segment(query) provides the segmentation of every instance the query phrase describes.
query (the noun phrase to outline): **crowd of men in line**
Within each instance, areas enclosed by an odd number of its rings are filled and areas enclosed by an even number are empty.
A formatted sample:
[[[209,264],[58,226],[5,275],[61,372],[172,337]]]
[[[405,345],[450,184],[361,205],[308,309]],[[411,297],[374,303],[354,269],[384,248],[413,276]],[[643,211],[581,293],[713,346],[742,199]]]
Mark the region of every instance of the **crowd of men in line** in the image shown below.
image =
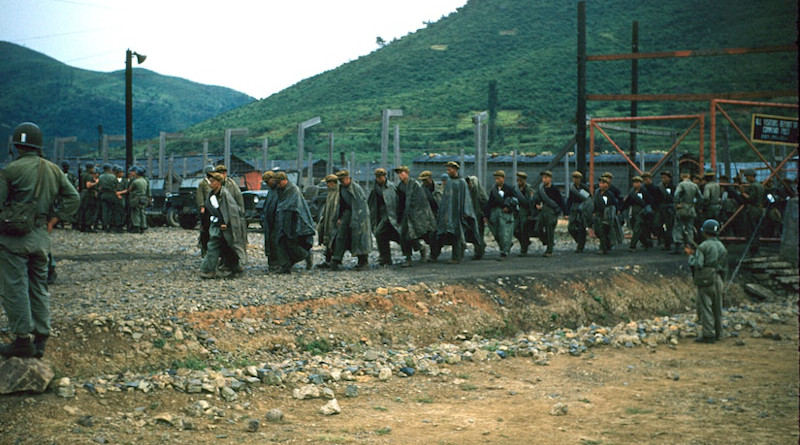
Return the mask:
[[[517,172],[515,185],[507,184],[505,171],[494,171],[494,185],[484,189],[475,176],[461,177],[459,163],[447,162],[439,185],[430,171],[422,171],[415,180],[407,166],[395,167],[397,182],[389,181],[387,169],[376,168],[374,186],[368,193],[343,170],[326,177],[327,197],[316,226],[299,188],[290,182],[284,172],[265,172],[262,179],[269,191],[261,218],[264,235],[264,250],[270,272],[290,273],[294,265],[304,261],[308,270],[313,267],[311,251],[316,233],[318,243],[324,247],[324,262],[317,267],[340,271],[346,251],[357,260],[356,270],[368,268],[368,255],[377,244],[379,266],[392,266],[391,242],[398,244],[404,257],[402,267],[412,267],[412,253],[418,251],[422,262],[437,262],[444,246],[451,246],[450,264],[464,260],[467,243],[472,245],[472,259],[480,260],[486,251],[485,230],[487,226],[497,243],[501,261],[509,256],[514,239],[518,240],[521,256],[527,256],[534,236],[544,245],[543,257],[552,257],[555,244],[555,230],[560,214],[568,218],[568,232],[576,242],[576,253],[584,252],[590,229],[599,240],[598,254],[606,254],[624,241],[622,226],[626,222],[632,234],[627,248],[633,252],[640,246],[646,250],[656,243],[675,254],[684,253],[685,247],[701,242],[700,224],[709,219],[724,221],[743,205],[738,223],[726,229],[737,234],[752,234],[766,227],[763,220],[782,215],[777,206],[789,194],[765,189],[752,169],[743,170],[744,184],[720,186],[713,171],[706,171],[702,177],[681,173],[679,183],[674,185],[670,171],[661,172],[658,185],[649,172],[634,177],[626,194],[613,184],[613,174],[603,173],[592,194],[579,171],[574,172],[565,197],[553,183],[551,171],[540,172],[541,182],[536,186],[528,185],[526,172]],[[200,277],[214,278],[219,268],[235,276],[243,271],[245,237],[234,236],[246,228],[241,193],[234,181],[227,177],[225,166],[207,169],[207,177],[197,188],[197,202],[204,216],[199,245],[205,257]],[[752,255],[759,250],[759,242],[756,236],[749,248]]]

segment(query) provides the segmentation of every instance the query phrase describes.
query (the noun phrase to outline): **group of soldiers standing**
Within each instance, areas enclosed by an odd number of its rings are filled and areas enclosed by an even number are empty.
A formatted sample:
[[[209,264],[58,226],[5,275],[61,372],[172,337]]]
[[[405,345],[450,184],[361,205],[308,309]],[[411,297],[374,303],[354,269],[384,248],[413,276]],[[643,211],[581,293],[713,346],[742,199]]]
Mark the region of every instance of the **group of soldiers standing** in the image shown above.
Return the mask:
[[[102,166],[102,173],[96,171],[93,162],[87,162],[79,178],[69,171],[69,163],[65,161],[62,165],[62,170],[69,181],[80,193],[80,206],[73,227],[83,232],[95,232],[102,230],[109,232],[120,233],[126,230],[133,233],[143,233],[147,226],[145,215],[145,209],[150,203],[150,186],[143,169],[137,166],[132,166],[124,176],[124,169],[120,166],[107,163]]]

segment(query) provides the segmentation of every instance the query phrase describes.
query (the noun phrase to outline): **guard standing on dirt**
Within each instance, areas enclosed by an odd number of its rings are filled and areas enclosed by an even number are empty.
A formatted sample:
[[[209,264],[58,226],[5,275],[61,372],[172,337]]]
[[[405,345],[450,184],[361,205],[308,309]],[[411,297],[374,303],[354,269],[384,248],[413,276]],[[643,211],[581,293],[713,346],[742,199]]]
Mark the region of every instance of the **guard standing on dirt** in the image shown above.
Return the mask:
[[[0,355],[7,357],[42,357],[50,331],[50,297],[47,284],[48,264],[48,254],[51,250],[51,230],[61,220],[70,221],[80,204],[80,197],[58,166],[40,157],[43,137],[39,127],[32,123],[26,122],[17,126],[13,133],[12,142],[19,152],[18,158],[7,165],[0,173],[0,212],[5,213],[15,208],[34,206],[35,215],[32,226],[27,233],[4,231],[0,236],[0,292],[5,312],[9,322],[9,330],[15,334],[13,343],[0,345]],[[57,199],[60,203],[57,209],[54,205]]]
[[[409,267],[413,265],[411,259],[413,250],[420,251],[422,263],[426,262],[429,251],[428,247],[421,244],[420,240],[425,240],[429,244],[433,243],[431,237],[436,228],[436,220],[422,186],[415,180],[410,178],[408,166],[399,166],[393,170],[399,178],[399,182],[396,188],[397,196],[397,212],[400,223],[400,242],[405,261],[402,267]]]
[[[99,178],[97,187],[100,197],[100,211],[103,228],[106,232],[111,232],[112,230],[115,207],[117,199],[116,193],[117,181],[116,177],[112,171],[113,166],[109,163],[105,163],[102,167],[103,171]]]
[[[391,256],[390,241],[400,244],[399,225],[397,210],[397,195],[395,185],[387,180],[387,171],[383,168],[378,168],[374,171],[375,179],[375,184],[369,195],[368,200],[371,230],[376,239],[379,256],[379,266],[390,266],[393,262]]]
[[[539,228],[540,238],[546,247],[543,257],[552,257],[555,240],[555,230],[558,220],[558,216],[562,211],[567,212],[566,204],[558,188],[552,185],[552,174],[548,169],[540,173],[542,181],[539,185],[534,199],[535,207],[539,212]]]
[[[140,170],[135,166],[130,168],[131,174],[131,182],[129,186],[128,197],[131,210],[131,232],[142,234],[147,226],[145,210],[149,202],[149,196],[147,196],[147,182],[143,177],[139,176]]]
[[[340,270],[345,251],[349,250],[352,255],[359,259],[355,270],[365,270],[368,266],[368,256],[372,248],[372,236],[370,226],[370,214],[366,194],[358,183],[353,182],[347,170],[340,170],[336,175],[340,182],[339,192],[340,196],[336,238],[334,244],[333,262],[330,269],[336,271]]]
[[[576,253],[581,253],[584,251],[587,235],[586,231],[591,224],[591,205],[592,203],[590,190],[582,181],[583,176],[581,172],[576,171],[571,174],[574,183],[569,186],[568,195],[567,206],[569,210],[569,218],[568,231],[576,243]]]
[[[742,184],[740,193],[745,205],[743,213],[745,232],[746,236],[752,236],[753,240],[748,253],[752,256],[758,253],[760,246],[760,235],[757,228],[761,219],[764,214],[765,191],[763,186],[760,182],[756,180],[756,173],[754,169],[748,168],[743,173],[748,185]]]
[[[324,255],[325,262],[317,267],[324,268],[330,268],[332,259],[333,249],[333,245],[337,228],[336,223],[338,218],[339,202],[339,190],[338,179],[336,175],[330,174],[324,178],[327,189],[327,196],[317,224],[317,228],[318,243],[325,246]]]
[[[505,184],[505,174],[503,170],[496,170],[493,175],[495,182],[495,186],[491,188],[485,209],[483,218],[485,223],[488,223],[489,227],[497,242],[500,252],[500,259],[505,259],[509,254],[513,238],[514,226],[514,215],[517,211],[519,207],[519,199],[515,197],[514,189],[509,185]]]
[[[702,194],[697,184],[691,181],[691,175],[687,171],[680,174],[681,181],[676,188],[674,196],[675,210],[675,217],[672,235],[675,248],[672,252],[674,254],[680,254],[679,246],[684,246],[694,239],[696,211],[696,206],[701,205],[703,200]]]
[[[203,169],[204,177],[199,183],[196,189],[195,200],[198,210],[200,213],[200,232],[198,242],[198,246],[201,252],[201,257],[204,257],[207,251],[207,248],[209,236],[209,223],[210,225],[209,215],[206,211],[205,206],[205,202],[211,190],[210,187],[210,181],[208,174],[214,171],[214,167],[209,165]]]
[[[96,175],[95,170],[95,165],[91,162],[86,162],[84,171],[81,175],[80,184],[80,204],[78,220],[80,231],[94,233],[97,217],[98,197],[97,193],[99,180]]]
[[[205,203],[205,208],[210,214],[210,222],[208,250],[201,265],[200,277],[204,279],[215,278],[218,260],[222,257],[223,263],[233,276],[241,274],[244,270],[242,266],[247,260],[246,253],[247,235],[245,222],[235,200],[228,190],[223,187],[224,178],[219,172],[212,172],[210,180],[211,192]],[[229,255],[223,255],[224,251],[229,251]]]
[[[516,180],[517,184],[514,189],[519,198],[519,208],[515,220],[514,235],[520,243],[520,257],[526,256],[531,242],[531,236],[534,230],[534,224],[532,208],[534,193],[534,189],[527,184],[527,173],[521,171],[516,174]]]
[[[688,261],[693,271],[693,281],[697,288],[696,300],[697,314],[702,327],[702,336],[698,336],[695,341],[703,343],[713,343],[722,338],[722,318],[721,314],[722,306],[723,281],[727,270],[727,250],[718,237],[721,224],[713,219],[707,219],[700,228],[705,240],[695,249],[691,246],[685,246],[685,253],[689,256]]]

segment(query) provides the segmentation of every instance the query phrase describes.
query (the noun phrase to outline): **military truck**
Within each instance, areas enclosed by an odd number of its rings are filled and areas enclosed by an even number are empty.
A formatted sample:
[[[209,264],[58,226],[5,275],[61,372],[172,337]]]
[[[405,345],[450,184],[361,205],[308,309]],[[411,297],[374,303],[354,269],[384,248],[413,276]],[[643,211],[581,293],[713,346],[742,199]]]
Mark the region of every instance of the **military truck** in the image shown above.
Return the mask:
[[[145,214],[148,226],[153,227],[161,226],[167,223],[166,214],[166,192],[164,187],[165,179],[156,178],[149,179],[151,199],[149,204],[145,210]]]
[[[200,215],[195,199],[197,187],[204,177],[201,176],[197,177],[182,179],[178,192],[170,195],[166,197],[165,212],[167,223],[173,227],[181,227],[188,230],[195,228],[200,220]]]

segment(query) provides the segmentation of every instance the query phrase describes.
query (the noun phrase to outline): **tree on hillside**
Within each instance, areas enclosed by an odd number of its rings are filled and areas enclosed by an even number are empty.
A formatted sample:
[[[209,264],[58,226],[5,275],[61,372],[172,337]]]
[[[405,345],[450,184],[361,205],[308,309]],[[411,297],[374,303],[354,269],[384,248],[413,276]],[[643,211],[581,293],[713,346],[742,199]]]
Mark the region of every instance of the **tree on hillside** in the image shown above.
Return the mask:
[[[382,48],[387,45],[387,43],[382,37],[378,36],[376,39],[376,44],[381,48]]]

